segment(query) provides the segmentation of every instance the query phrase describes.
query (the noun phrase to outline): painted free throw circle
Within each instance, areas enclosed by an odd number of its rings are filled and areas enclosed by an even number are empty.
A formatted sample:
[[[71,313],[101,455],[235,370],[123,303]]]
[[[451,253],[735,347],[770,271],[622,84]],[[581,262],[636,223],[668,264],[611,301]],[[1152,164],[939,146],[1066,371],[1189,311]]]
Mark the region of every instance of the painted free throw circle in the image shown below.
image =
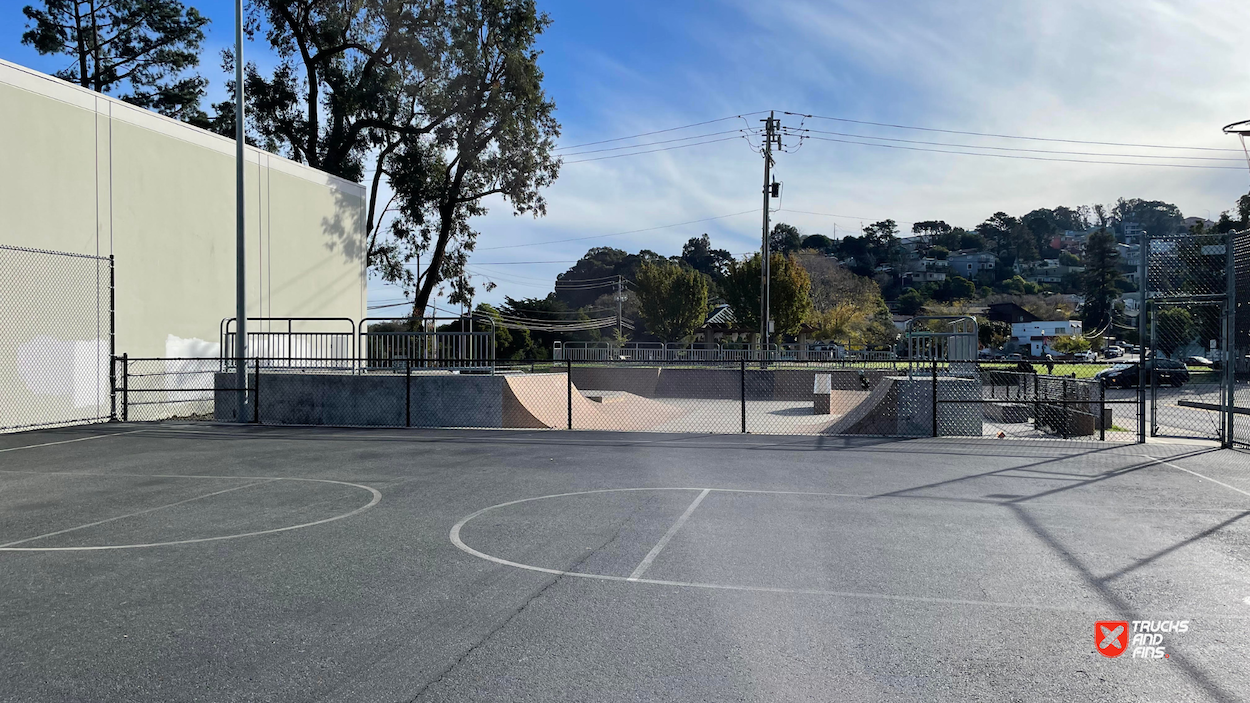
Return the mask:
[[[367,485],[338,480],[286,477],[219,476],[207,475],[164,475],[104,474],[65,472],[55,472],[50,475],[86,476],[108,478],[132,477],[145,478],[202,479],[266,482],[292,481],[339,485],[361,490],[370,494],[369,502],[352,510],[325,518],[298,524],[234,534],[146,543],[59,547],[32,547],[0,546],[0,551],[19,552],[96,551],[130,549],[183,545],[239,539],[298,530],[349,518],[372,508],[380,502],[382,495],[377,489]],[[8,544],[18,544],[98,524],[119,518],[112,519],[60,531],[37,537],[14,541]],[[140,511],[137,515],[148,511]]]
[[[757,494],[862,499],[873,497],[868,495],[843,493],[686,487],[643,487],[590,490],[547,495],[520,499],[501,503],[483,508],[464,517],[451,528],[449,535],[451,542],[460,550],[475,557],[504,566],[561,577],[569,577],[601,581],[730,591],[823,596],[920,604],[973,606],[1080,613],[1103,612],[1099,607],[1058,605],[1030,602],[1012,602],[903,595],[853,591],[730,584],[671,580],[569,571],[521,563],[488,554],[466,544],[461,536],[462,528],[471,521],[491,511],[527,503],[560,498],[622,492],[653,492],[672,491]],[[1244,620],[1245,616],[1230,616],[1224,613],[1225,618]],[[1245,603],[1250,604],[1250,596]]]

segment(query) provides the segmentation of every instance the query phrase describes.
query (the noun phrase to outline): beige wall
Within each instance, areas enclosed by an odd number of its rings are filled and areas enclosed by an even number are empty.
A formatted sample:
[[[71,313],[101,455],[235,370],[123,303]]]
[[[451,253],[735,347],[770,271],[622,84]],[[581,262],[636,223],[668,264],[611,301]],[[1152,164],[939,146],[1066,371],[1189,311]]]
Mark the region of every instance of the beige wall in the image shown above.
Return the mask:
[[[235,255],[234,142],[0,60],[0,244],[116,257],[116,350],[134,357],[165,357],[167,335],[216,343],[221,319],[235,316]],[[247,299],[249,316],[364,317],[366,284],[363,256],[365,187],[249,147],[245,178],[247,205]]]

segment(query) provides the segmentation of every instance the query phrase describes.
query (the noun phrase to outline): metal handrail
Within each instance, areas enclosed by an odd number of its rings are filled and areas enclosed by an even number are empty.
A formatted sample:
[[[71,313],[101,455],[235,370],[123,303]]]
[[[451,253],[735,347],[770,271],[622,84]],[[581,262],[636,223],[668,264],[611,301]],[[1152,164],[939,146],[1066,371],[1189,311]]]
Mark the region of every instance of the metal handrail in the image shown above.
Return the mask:
[[[295,354],[293,348],[293,340],[302,336],[337,339],[346,339],[350,347],[351,358],[358,358],[356,322],[352,318],[338,317],[248,317],[247,322],[268,323],[278,322],[287,324],[286,331],[263,331],[250,329],[247,333],[248,341],[258,338],[276,337],[286,339],[287,361],[291,362],[299,358],[309,358],[309,354]],[[224,363],[233,357],[228,352],[232,347],[230,340],[235,333],[233,329],[237,324],[237,317],[223,318],[219,326],[219,355]],[[347,323],[349,329],[345,331],[308,331],[294,332],[293,327],[296,322],[322,322]],[[345,356],[341,354],[327,354],[327,358]],[[271,357],[276,361],[281,361],[280,357]]]

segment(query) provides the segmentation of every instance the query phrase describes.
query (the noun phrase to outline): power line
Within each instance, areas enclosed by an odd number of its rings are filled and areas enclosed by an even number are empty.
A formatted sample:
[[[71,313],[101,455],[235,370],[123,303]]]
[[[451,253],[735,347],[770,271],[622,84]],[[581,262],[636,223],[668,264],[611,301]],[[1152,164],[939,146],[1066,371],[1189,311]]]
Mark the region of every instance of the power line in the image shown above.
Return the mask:
[[[808,128],[797,131],[854,138],[903,143],[1014,152],[1067,155],[1131,158],[1156,159],[1175,159],[1217,161],[1232,161],[1241,162],[1242,158],[1165,155],[1129,154],[1033,149],[951,143],[883,137],[818,130]],[[794,132],[796,128],[782,128]]]
[[[746,116],[760,114],[765,111],[756,111],[684,125],[682,126],[658,130],[627,136],[596,141],[573,145],[556,147],[555,151],[561,151],[595,145],[627,140],[701,126],[740,118]]]
[[[743,138],[742,136],[732,136],[695,143],[678,145],[643,151],[584,159],[572,161],[565,161],[563,165],[568,165],[608,159],[613,159],[646,154],[672,150],[721,142]]]
[[[1215,166],[1196,164],[1172,164],[1128,162],[1063,158],[1054,158],[1008,154],[986,153],[946,150],[868,142],[855,141],[825,137],[807,136],[813,140],[912,151],[964,155],[1005,159],[1110,165],[1120,165],[1140,167],[1165,167],[1210,170],[1240,170],[1240,167],[1226,166]]]
[[[1236,149],[1209,147],[1128,143],[1083,140],[988,133],[922,127],[876,122],[792,112],[783,112],[789,115],[802,117],[889,128],[1005,139],[1082,144],[1091,145],[1162,149],[1196,150],[1203,151],[1236,152]]]
[[[604,306],[583,308],[573,311],[556,311],[511,307],[509,305],[508,310],[541,314],[560,315],[577,315],[587,311],[610,311],[615,309],[614,307]],[[502,312],[502,308],[499,310]]]
[[[799,210],[788,208],[782,208],[774,212],[780,213],[785,212],[803,214],[861,221],[867,221],[887,219],[883,218],[864,216],[854,216]],[[896,220],[897,224],[914,224],[913,222]]]
[[[576,263],[580,260],[549,260],[547,261],[521,261],[491,262],[481,263],[477,264],[480,266],[523,265],[554,264],[567,263]]]
[[[505,276],[489,270],[481,270],[473,266],[466,265],[465,268],[476,273],[489,276],[494,275],[498,275],[502,277],[542,283],[549,283],[553,279],[547,278],[538,278],[520,275],[510,272]]]
[[[564,154],[561,156],[576,157],[588,154],[634,149],[663,144],[685,141],[729,134],[741,134],[746,132],[746,130],[740,129],[733,129],[724,131],[658,141],[648,142],[640,144],[589,150],[570,154]]]
[[[477,248],[478,251],[518,248],[576,241],[582,241],[628,235],[688,225],[755,213],[755,209],[682,222],[608,234],[588,236],[519,244]]]

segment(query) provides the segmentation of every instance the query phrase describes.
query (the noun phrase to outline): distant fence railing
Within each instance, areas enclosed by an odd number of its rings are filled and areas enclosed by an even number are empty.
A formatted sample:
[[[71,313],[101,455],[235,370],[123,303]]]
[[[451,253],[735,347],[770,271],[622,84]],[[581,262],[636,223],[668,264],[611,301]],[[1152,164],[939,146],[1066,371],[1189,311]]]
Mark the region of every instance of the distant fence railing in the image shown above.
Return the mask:
[[[450,370],[493,370],[495,363],[495,321],[483,315],[470,318],[427,318],[414,324],[406,318],[366,318],[358,324],[350,318],[285,318],[269,317],[247,318],[247,358],[256,359],[267,368],[295,368],[357,371],[361,372],[403,369]],[[223,370],[234,369],[235,345],[238,336],[236,318],[225,318],[220,325],[220,347],[217,360]]]
[[[296,367],[344,368],[344,360],[358,358],[356,324],[351,318],[267,317],[248,318],[246,346],[249,356],[263,359],[269,368]],[[232,369],[237,335],[237,318],[222,319],[220,327],[220,358]]]
[[[871,361],[892,362],[899,359],[894,352],[884,351],[849,350],[834,345],[771,344],[764,347],[744,345],[690,345],[654,343],[636,343],[617,346],[607,342],[554,342],[552,359],[563,361],[639,361],[643,362],[696,361],[718,362],[731,361]]]
[[[361,369],[365,371],[409,368],[459,370],[493,369],[495,365],[495,321],[488,316],[474,316],[470,318],[427,318],[413,328],[412,322],[404,318],[368,318],[360,322]],[[459,326],[458,330],[437,330],[440,320],[444,321],[441,326]]]

